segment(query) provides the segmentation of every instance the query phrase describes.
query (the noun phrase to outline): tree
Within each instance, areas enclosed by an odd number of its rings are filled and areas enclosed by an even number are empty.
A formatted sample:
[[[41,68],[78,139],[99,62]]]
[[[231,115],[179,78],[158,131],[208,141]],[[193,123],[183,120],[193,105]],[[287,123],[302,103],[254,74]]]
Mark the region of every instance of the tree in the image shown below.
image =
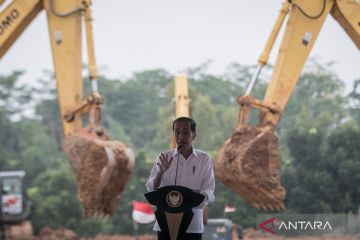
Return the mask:
[[[113,138],[128,144],[134,149],[136,157],[135,170],[121,198],[118,209],[113,218],[99,222],[93,219],[85,220],[81,219],[81,207],[76,198],[76,181],[62,151],[62,133],[59,108],[56,99],[55,82],[51,73],[47,75],[37,88],[33,89],[33,94],[29,100],[26,89],[16,84],[21,73],[16,73],[0,77],[0,170],[24,169],[27,173],[27,183],[34,208],[32,216],[36,231],[47,225],[57,228],[63,226],[73,229],[80,235],[89,236],[98,233],[132,233],[131,206],[133,200],[144,201],[145,184],[154,161],[160,151],[169,148],[173,114],[172,104],[173,92],[173,79],[170,73],[161,69],[133,73],[131,77],[124,79],[109,79],[104,76],[100,77],[99,88],[106,101],[102,109],[102,123]],[[313,61],[305,72],[295,88],[277,129],[281,143],[281,154],[283,166],[282,180],[288,192],[286,203],[289,211],[306,212],[335,212],[354,211],[359,201],[359,151],[360,147],[359,130],[358,91],[354,90],[350,96],[343,96],[341,89],[343,85],[328,65],[321,66]],[[243,94],[254,67],[235,64],[230,64],[223,75],[214,75],[207,73],[207,63],[189,70],[190,96],[193,116],[198,123],[196,147],[208,151],[213,159],[223,142],[229,137],[237,122],[239,107],[236,101],[237,96]],[[210,208],[210,217],[228,217],[245,226],[254,226],[256,211],[217,180],[216,191],[216,201]],[[36,108],[33,115],[22,114],[23,105],[13,105],[13,101],[23,103],[25,99]],[[262,100],[266,88],[265,81],[260,79],[252,94]],[[225,215],[223,211],[226,204],[233,205],[237,210],[235,215]],[[140,232],[151,232],[152,224],[141,227]],[[90,91],[89,84],[86,84],[85,94]]]
[[[8,75],[0,76],[0,145],[0,155],[1,153],[0,163],[2,170],[9,170],[14,168],[18,163],[19,140],[21,139],[18,133],[18,130],[14,123],[14,120],[19,118],[28,105],[27,103],[32,99],[29,93],[29,89],[23,85],[19,85],[19,79],[23,72],[16,71]]]
[[[360,79],[354,81],[352,92],[349,95],[349,106],[351,113],[352,117],[356,120],[359,125],[360,123]]]
[[[351,160],[357,156],[353,149],[357,149],[356,127],[350,131],[346,126],[348,125],[357,126],[349,120],[349,112],[346,107],[347,99],[342,96],[343,84],[329,69],[316,65],[304,74],[295,90],[283,117],[280,128],[280,135],[282,142],[289,148],[282,151],[282,155],[285,166],[283,173],[283,181],[287,190],[287,208],[303,213],[314,212],[346,212],[353,209],[357,199],[352,196],[359,193],[355,188],[352,192],[344,182],[339,180],[339,171],[342,167],[351,165],[355,170],[359,167]],[[355,186],[359,183],[357,177],[347,177]],[[346,148],[350,156],[344,158],[340,153]],[[354,145],[347,144],[352,138]],[[351,169],[346,168],[347,173]]]
[[[336,184],[335,186],[337,186],[329,197],[329,201],[333,208],[333,212],[339,213],[344,212],[351,212],[356,213],[358,210],[360,199],[360,142],[360,132],[359,125],[351,122],[345,124],[334,131],[329,137],[328,142],[328,146],[325,153],[327,155],[323,158],[324,162],[324,169],[330,173],[331,173],[332,179]]]

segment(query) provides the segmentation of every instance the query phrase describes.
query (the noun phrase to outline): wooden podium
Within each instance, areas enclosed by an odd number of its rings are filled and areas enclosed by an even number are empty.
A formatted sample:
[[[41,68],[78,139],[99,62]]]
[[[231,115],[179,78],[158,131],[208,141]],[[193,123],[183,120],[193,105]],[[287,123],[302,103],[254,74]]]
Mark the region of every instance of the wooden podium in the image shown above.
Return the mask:
[[[159,188],[155,191],[149,192],[145,194],[145,197],[149,203],[157,207],[155,214],[156,219],[162,232],[168,236],[170,240],[179,240],[183,239],[185,233],[193,217],[192,208],[198,206],[204,200],[205,196],[199,193],[194,192],[193,190],[182,186],[169,185],[164,187]]]

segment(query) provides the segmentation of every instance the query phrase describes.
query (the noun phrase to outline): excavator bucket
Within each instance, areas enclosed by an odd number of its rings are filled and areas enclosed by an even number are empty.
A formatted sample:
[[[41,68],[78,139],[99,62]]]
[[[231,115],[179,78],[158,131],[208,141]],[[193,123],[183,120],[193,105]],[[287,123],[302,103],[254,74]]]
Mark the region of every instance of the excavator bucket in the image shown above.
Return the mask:
[[[268,210],[280,210],[285,208],[283,201],[285,197],[285,191],[280,182],[279,171],[279,145],[278,140],[272,129],[264,127],[256,127],[241,125],[234,129],[232,136],[223,144],[220,150],[217,154],[214,164],[215,172],[222,182],[239,195],[246,201],[257,209]]]
[[[88,133],[84,129],[81,133],[73,134],[64,138],[64,149],[77,180],[78,184],[78,188],[77,193],[79,201],[83,204],[84,214],[84,218],[92,215],[97,216],[104,216],[111,215],[115,212],[118,201],[133,170],[134,164],[134,158],[132,150],[124,144],[118,141],[111,141],[106,137],[100,138]]]

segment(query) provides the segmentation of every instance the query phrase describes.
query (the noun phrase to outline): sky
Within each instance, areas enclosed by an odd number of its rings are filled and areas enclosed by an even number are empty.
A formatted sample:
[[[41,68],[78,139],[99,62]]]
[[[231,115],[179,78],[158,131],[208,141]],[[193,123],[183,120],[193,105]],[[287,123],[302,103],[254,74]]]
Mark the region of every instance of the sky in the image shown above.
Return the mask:
[[[281,6],[281,0],[254,0],[250,1],[234,0],[134,0],[93,0],[93,25],[96,57],[100,73],[113,78],[130,76],[134,71],[140,71],[148,69],[163,68],[174,74],[182,71],[189,67],[197,66],[211,58],[210,73],[219,74],[223,73],[227,65],[232,62],[249,65],[255,65],[266,42]],[[45,13],[41,12],[0,61],[0,74],[8,74],[15,70],[25,70],[26,74],[21,79],[24,83],[33,84],[43,75],[44,69],[52,70],[52,59]],[[322,62],[335,61],[334,70],[345,83],[349,92],[354,80],[360,78],[360,51],[332,17],[328,16],[312,51],[310,57],[316,57]],[[270,57],[270,63],[274,64],[280,37]]]

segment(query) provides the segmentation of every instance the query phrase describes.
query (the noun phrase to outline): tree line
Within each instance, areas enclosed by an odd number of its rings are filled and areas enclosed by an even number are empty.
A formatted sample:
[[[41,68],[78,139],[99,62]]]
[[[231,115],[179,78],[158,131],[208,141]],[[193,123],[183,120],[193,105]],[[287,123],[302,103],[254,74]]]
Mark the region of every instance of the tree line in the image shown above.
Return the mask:
[[[108,234],[123,233],[130,234],[134,231],[131,216],[133,200],[144,201],[145,184],[155,158],[159,152],[169,148],[170,143],[171,125],[173,118],[173,75],[164,69],[153,69],[134,73],[130,78],[112,79],[102,75],[99,80],[101,94],[105,97],[102,118],[102,123],[113,138],[128,144],[133,148],[136,154],[135,170],[120,201],[116,214],[111,218],[101,220],[81,218],[81,207],[76,197],[76,181],[62,150],[62,133],[59,110],[57,105],[55,83],[52,73],[45,74],[35,87],[18,84],[22,73],[17,71],[0,77],[0,170],[26,170],[27,192],[33,204],[31,219],[36,232],[46,226],[57,228],[61,226],[72,229],[82,236],[92,236],[98,233]],[[309,213],[357,213],[360,203],[360,94],[358,88],[360,80],[354,81],[353,89],[350,94],[344,94],[344,84],[332,70],[331,66],[314,61],[309,63],[292,94],[276,131],[281,143],[282,182],[287,189],[286,212]],[[188,69],[192,117],[198,122],[197,137],[194,143],[195,147],[209,152],[213,158],[223,142],[229,137],[237,121],[239,107],[236,102],[236,96],[243,94],[254,67],[235,64],[229,65],[222,75],[209,74],[205,64]],[[211,218],[227,217],[246,227],[254,227],[257,211],[228,189],[217,179],[215,192],[216,200],[210,207],[209,213]],[[264,94],[271,69],[269,67],[254,90],[254,96],[261,98]],[[224,205],[233,205],[237,212],[224,214]],[[151,232],[152,224],[139,227],[141,233]],[[89,80],[84,78],[88,93]]]

